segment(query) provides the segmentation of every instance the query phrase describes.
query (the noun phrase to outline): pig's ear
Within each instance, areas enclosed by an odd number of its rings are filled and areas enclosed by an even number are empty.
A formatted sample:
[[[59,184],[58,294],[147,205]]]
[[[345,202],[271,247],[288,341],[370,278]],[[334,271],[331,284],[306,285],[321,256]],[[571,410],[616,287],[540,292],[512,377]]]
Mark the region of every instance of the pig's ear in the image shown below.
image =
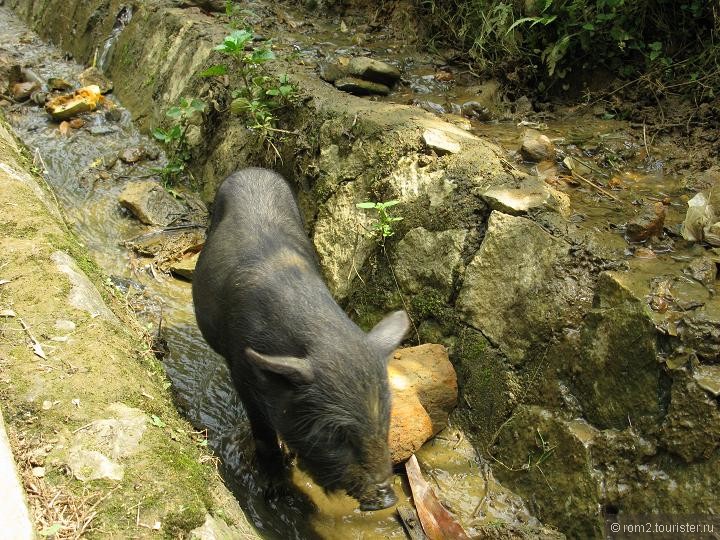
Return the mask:
[[[368,342],[381,352],[384,357],[388,357],[403,339],[409,327],[410,321],[405,311],[396,311],[387,316],[378,323],[367,335]]]
[[[314,374],[310,363],[307,359],[289,356],[273,356],[260,353],[249,347],[245,351],[247,359],[258,368],[263,371],[267,371],[286,378],[290,381],[296,384],[307,384],[312,382],[314,378]]]

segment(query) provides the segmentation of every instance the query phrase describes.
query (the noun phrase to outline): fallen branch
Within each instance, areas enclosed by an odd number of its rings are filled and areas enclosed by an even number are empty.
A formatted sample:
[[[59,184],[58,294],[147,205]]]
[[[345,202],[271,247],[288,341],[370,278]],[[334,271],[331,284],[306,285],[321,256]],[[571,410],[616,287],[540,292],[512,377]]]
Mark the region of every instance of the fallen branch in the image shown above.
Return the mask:
[[[575,171],[571,171],[572,176],[590,185],[603,194],[618,202],[622,202],[621,200],[603,188],[599,186],[593,182],[585,178]]]

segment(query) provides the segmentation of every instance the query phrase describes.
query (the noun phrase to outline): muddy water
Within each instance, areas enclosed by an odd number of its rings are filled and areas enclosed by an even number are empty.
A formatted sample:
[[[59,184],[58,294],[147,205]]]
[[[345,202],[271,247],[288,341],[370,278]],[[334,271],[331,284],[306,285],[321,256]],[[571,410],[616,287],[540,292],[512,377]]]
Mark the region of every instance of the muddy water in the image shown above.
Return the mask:
[[[170,350],[164,362],[179,404],[194,425],[207,430],[210,443],[222,461],[227,482],[263,536],[270,538],[309,538],[318,536],[331,539],[406,538],[393,509],[371,513],[360,512],[352,499],[341,496],[328,497],[301,472],[295,471],[295,482],[302,493],[286,504],[275,506],[264,503],[258,480],[252,467],[252,443],[242,407],[232,387],[224,361],[206,346],[195,324],[189,284],[154,272],[125,247],[123,243],[149,230],[120,208],[117,198],[125,183],[134,179],[152,176],[151,168],[162,166],[164,158],[132,165],[118,162],[106,171],[102,163],[129,147],[153,147],[154,143],[136,130],[127,111],[110,96],[111,103],[122,112],[119,121],[107,120],[102,110],[82,116],[87,124],[64,135],[41,107],[28,103],[5,107],[6,118],[34,153],[36,165],[42,169],[68,219],[91,254],[132,305],[141,305],[157,318],[157,306],[161,306],[163,335]],[[495,483],[488,471],[484,472],[471,447],[458,432],[448,431],[421,451],[418,456],[442,490],[442,499],[460,515],[469,531],[491,520],[501,519],[515,523],[532,521],[521,501]],[[10,62],[29,67],[42,78],[59,77],[80,87],[77,77],[84,67],[64,60],[62,52],[45,44],[7,9],[0,6],[0,54]],[[399,474],[395,479],[395,488],[402,502],[409,503],[409,491]]]

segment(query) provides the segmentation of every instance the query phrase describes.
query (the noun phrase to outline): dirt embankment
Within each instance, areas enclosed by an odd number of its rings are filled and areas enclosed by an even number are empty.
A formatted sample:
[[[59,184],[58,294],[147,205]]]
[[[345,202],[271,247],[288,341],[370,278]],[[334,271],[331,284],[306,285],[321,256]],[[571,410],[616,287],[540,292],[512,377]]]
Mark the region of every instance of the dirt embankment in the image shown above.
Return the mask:
[[[163,370],[149,348],[149,341],[123,302],[103,281],[103,277],[64,223],[51,193],[42,186],[42,179],[33,172],[32,158],[13,136],[0,117],[0,211],[3,217],[0,229],[0,393],[2,412],[29,500],[29,505],[37,531],[71,539],[84,532],[99,537],[155,537],[158,530],[168,536],[185,536],[206,522],[217,530],[253,537],[252,529],[218,477],[212,458],[204,451],[204,437],[177,415]]]

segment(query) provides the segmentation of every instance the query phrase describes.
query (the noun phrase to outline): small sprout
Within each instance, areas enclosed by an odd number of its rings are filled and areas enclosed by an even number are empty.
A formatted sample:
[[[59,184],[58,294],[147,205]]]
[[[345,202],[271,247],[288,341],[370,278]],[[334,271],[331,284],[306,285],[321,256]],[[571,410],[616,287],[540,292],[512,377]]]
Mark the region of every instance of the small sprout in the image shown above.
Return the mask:
[[[165,427],[166,423],[161,420],[157,415],[152,414],[151,417],[151,423],[155,426],[161,428]]]
[[[376,234],[379,242],[384,245],[385,239],[394,235],[395,231],[392,225],[402,220],[403,218],[390,215],[388,209],[400,203],[397,199],[384,202],[377,202],[369,201],[356,204],[356,208],[375,210],[377,213],[375,220],[371,225]]]

